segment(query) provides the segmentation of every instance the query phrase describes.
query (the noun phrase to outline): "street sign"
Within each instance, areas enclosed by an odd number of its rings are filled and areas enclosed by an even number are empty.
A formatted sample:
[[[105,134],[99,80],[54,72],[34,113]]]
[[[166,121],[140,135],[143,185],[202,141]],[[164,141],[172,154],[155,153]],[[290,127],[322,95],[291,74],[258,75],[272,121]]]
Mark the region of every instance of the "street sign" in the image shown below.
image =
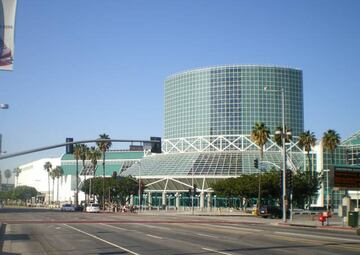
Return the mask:
[[[341,166],[335,166],[330,169],[330,176],[329,174],[330,179],[329,181],[331,186],[337,188],[342,189],[346,189],[355,190],[360,189],[360,167],[358,166],[350,166],[343,165]]]

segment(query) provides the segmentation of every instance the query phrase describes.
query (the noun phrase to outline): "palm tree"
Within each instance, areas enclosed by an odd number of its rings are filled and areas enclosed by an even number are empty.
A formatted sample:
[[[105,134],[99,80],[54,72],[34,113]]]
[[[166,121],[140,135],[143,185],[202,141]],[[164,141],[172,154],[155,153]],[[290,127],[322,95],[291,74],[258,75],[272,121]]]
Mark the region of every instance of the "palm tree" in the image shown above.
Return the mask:
[[[322,140],[323,145],[326,150],[330,151],[331,155],[332,163],[333,166],[334,164],[334,154],[335,150],[340,143],[340,135],[334,130],[330,129],[326,132],[324,132]]]
[[[57,166],[52,172],[52,173],[54,176],[54,178],[57,178],[57,203],[59,203],[59,179],[62,175],[63,177],[64,172],[62,167],[61,166]]]
[[[54,194],[55,190],[55,187],[54,189],[55,184],[53,183],[55,183],[56,173],[56,168],[54,169],[50,172],[50,176],[52,180],[52,186],[53,184],[52,189],[52,197],[54,203],[55,196],[55,192]]]
[[[307,152],[308,163],[308,167],[311,174],[312,166],[311,168],[310,152],[312,148],[313,147],[314,147],[316,142],[316,138],[314,132],[310,132],[310,130],[306,130],[308,131],[302,132],[299,136],[299,146]]]
[[[270,132],[268,128],[266,127],[264,123],[255,123],[255,125],[252,130],[251,135],[251,139],[254,143],[258,145],[260,149],[260,155],[262,161],[263,159],[263,154],[264,146],[267,142],[270,137]]]
[[[52,168],[52,164],[48,161],[44,164],[44,170],[46,170],[48,174],[48,203],[50,203],[50,172]]]
[[[112,145],[111,141],[107,141],[105,140],[110,140],[110,138],[106,133],[99,135],[99,139],[103,140],[101,141],[96,142],[96,143],[98,147],[101,151],[102,152],[103,164],[102,162],[103,173],[102,190],[103,188],[102,197],[102,206],[104,210],[105,208],[104,209],[105,203],[104,204],[105,189],[105,153]]]
[[[95,177],[96,173],[97,161],[101,158],[101,154],[100,150],[92,146],[88,152],[87,156],[88,158],[91,162],[93,169],[93,177]],[[89,196],[91,196],[91,179],[90,177],[89,192]]]
[[[251,139],[254,143],[258,145],[260,149],[260,154],[261,162],[263,159],[263,154],[264,146],[268,140],[270,136],[270,132],[269,130],[264,123],[255,123],[255,125],[252,130],[251,135]],[[258,213],[260,208],[261,192],[261,172],[259,172],[259,178],[258,176],[259,181],[258,186],[258,194],[257,209]]]
[[[18,178],[21,172],[21,169],[18,167],[16,167],[13,171],[14,175],[15,173],[16,181],[16,186],[18,186]]]
[[[76,190],[75,201],[75,205],[78,206],[78,195],[79,191],[78,186],[79,186],[78,179],[79,174],[78,167],[78,162],[81,157],[82,151],[81,145],[80,144],[76,144],[74,147],[74,149],[73,154],[76,161]]]

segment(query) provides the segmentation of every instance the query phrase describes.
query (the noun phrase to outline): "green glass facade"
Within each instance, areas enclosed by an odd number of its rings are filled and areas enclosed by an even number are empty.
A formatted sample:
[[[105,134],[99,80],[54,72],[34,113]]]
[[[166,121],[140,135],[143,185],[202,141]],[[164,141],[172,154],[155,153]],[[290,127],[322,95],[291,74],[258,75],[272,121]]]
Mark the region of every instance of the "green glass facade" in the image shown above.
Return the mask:
[[[250,134],[255,122],[264,122],[273,133],[277,126],[281,126],[282,121],[281,110],[281,88],[285,90],[285,120],[286,126],[291,128],[294,136],[299,135],[303,130],[303,96],[302,71],[297,69],[269,66],[245,65],[233,65],[196,69],[173,75],[167,78],[165,82],[165,130],[164,135],[165,139],[185,137],[215,135],[233,135]],[[263,91],[266,86],[278,92]]]

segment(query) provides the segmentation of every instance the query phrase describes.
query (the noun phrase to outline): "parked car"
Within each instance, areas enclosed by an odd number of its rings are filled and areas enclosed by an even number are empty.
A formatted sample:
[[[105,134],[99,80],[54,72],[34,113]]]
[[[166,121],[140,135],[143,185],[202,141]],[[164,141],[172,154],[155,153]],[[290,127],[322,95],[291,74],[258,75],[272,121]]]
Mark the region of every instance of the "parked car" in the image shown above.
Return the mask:
[[[270,217],[271,218],[281,218],[282,216],[282,209],[278,207],[274,206],[265,205],[261,207],[260,206],[259,214],[261,217],[266,218]]]
[[[63,204],[61,208],[61,212],[62,211],[74,212],[75,210],[75,206],[70,204]]]
[[[100,208],[99,204],[90,204],[86,206],[86,212],[100,213],[98,212],[100,212]]]

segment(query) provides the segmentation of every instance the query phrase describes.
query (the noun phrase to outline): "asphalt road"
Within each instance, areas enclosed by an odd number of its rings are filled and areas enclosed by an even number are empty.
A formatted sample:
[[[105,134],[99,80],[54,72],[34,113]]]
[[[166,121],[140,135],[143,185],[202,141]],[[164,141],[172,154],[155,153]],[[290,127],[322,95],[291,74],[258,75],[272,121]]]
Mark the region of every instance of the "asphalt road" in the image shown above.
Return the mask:
[[[353,232],[332,231],[309,228],[287,227],[275,225],[278,221],[261,219],[250,217],[216,217],[173,215],[104,214],[68,213],[49,210],[33,209],[0,209],[0,220],[3,224],[0,245],[3,254],[155,254],[178,254],[245,254],[360,254],[360,237]]]

